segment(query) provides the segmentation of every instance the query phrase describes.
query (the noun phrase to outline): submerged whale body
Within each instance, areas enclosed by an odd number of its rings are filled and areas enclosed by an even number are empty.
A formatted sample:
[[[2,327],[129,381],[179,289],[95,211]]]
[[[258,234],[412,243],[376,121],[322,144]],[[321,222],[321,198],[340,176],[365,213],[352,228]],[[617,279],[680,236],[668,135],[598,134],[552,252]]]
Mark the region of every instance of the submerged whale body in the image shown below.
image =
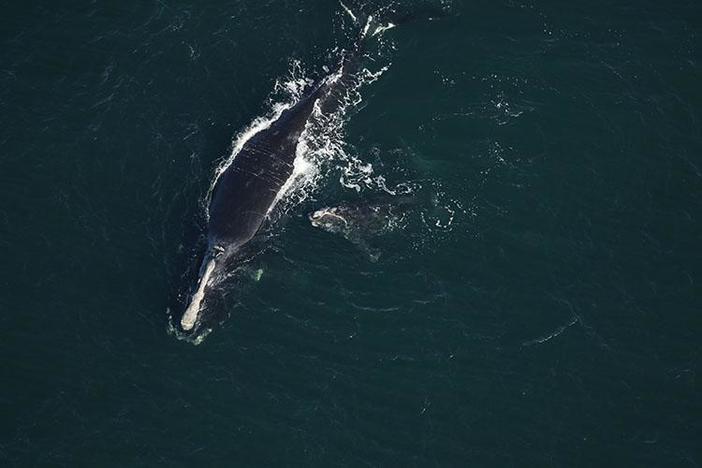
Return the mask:
[[[320,208],[309,214],[308,218],[312,226],[319,229],[330,233],[339,235],[356,246],[368,256],[369,260],[376,262],[380,256],[380,251],[368,245],[368,239],[388,233],[403,227],[408,213],[418,203],[414,197],[398,197],[390,201],[379,203],[351,204]]]

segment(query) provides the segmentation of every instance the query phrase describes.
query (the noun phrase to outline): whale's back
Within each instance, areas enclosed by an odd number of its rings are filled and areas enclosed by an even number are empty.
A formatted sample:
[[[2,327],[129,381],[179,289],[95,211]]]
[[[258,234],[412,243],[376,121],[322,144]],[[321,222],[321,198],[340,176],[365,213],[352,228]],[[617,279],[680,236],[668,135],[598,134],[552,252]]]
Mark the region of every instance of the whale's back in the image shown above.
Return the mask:
[[[209,208],[209,237],[218,241],[242,245],[252,238],[260,227],[282,188],[292,175],[298,142],[313,109],[318,94],[314,93],[283,113],[270,127],[261,131],[252,137],[235,157],[232,163],[219,177],[215,186]]]

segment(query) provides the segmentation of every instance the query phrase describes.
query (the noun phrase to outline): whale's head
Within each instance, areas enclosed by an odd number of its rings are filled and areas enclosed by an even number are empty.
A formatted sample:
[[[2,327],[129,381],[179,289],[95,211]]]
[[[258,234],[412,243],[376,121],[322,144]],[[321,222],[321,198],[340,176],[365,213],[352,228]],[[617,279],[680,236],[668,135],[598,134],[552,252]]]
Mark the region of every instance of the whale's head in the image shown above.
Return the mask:
[[[198,334],[201,329],[207,329],[206,318],[212,314],[208,314],[208,307],[213,298],[212,294],[226,276],[227,266],[235,251],[233,247],[224,247],[219,244],[211,244],[200,266],[197,282],[189,295],[189,299],[179,323],[181,331],[187,334]]]
[[[333,232],[336,233],[341,232],[348,228],[349,222],[343,215],[343,213],[336,207],[334,208],[322,208],[310,214],[309,219],[313,227],[319,228],[329,232]]]

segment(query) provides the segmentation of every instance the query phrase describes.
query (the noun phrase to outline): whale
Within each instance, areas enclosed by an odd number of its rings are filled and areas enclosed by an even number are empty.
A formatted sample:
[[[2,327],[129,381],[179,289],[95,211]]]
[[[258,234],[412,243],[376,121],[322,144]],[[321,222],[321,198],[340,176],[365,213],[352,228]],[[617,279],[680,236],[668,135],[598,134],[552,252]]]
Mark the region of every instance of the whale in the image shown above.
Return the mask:
[[[207,306],[208,295],[227,275],[232,263],[259,231],[293,175],[294,164],[300,139],[308,122],[316,110],[323,113],[330,113],[342,105],[345,91],[355,82],[364,39],[388,27],[374,21],[372,16],[368,16],[362,31],[350,49],[344,52],[336,69],[312,85],[310,90],[293,105],[281,112],[269,126],[260,130],[249,138],[232,158],[230,163],[216,178],[209,202],[207,228],[207,247],[198,274],[197,283],[189,295],[189,300],[178,324],[183,332],[193,332],[197,327]]]
[[[421,204],[416,196],[401,196],[397,195],[388,200],[373,201],[364,203],[352,203],[322,207],[308,214],[308,218],[312,226],[327,232],[335,234],[340,234],[344,237],[351,238],[360,233],[369,236],[376,236],[396,229],[400,226],[411,211]]]
[[[237,151],[228,161],[223,170],[218,171],[209,200],[207,212],[207,245],[198,271],[197,280],[187,297],[186,306],[179,322],[180,331],[194,336],[201,327],[208,332],[206,314],[209,295],[227,278],[233,267],[246,256],[245,249],[260,231],[278,201],[290,185],[294,174],[294,165],[301,137],[310,119],[317,113],[329,115],[346,104],[347,92],[362,82],[358,73],[364,53],[364,45],[370,38],[377,37],[398,24],[422,18],[432,19],[448,13],[442,9],[432,9],[398,16],[393,9],[378,10],[374,15],[355,14],[341,2],[345,11],[351,18],[359,32],[349,49],[341,51],[336,67],[309,87],[309,91],[293,105],[280,112],[270,125],[261,127],[241,145],[237,145]]]

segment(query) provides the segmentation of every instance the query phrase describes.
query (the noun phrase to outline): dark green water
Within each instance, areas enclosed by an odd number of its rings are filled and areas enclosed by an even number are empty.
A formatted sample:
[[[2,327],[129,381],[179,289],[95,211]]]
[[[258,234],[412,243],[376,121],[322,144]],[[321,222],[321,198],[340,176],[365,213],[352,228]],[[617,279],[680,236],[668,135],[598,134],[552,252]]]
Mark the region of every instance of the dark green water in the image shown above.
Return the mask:
[[[357,194],[342,187],[332,167],[310,196],[290,209],[255,262],[263,276],[231,294],[228,319],[198,347],[169,334],[166,310],[182,282],[203,224],[202,200],[220,160],[230,153],[232,139],[255,118],[266,114],[276,79],[287,77],[296,58],[311,77],[330,62],[332,48],[348,46],[352,31],[338,4],[328,0],[187,2],[166,0],[137,2],[4,2],[0,22],[0,459],[2,466],[669,466],[694,467],[702,463],[701,331],[702,96],[701,5],[695,1],[455,1],[450,18],[404,25],[386,33],[386,50],[370,69],[393,63],[379,80],[361,90],[363,101],[344,126],[346,151],[368,164],[392,186],[415,180],[439,193],[439,206],[416,208],[433,216],[371,241],[383,253],[375,264],[349,241],[311,227],[304,215],[319,207],[371,195],[372,187]]]

